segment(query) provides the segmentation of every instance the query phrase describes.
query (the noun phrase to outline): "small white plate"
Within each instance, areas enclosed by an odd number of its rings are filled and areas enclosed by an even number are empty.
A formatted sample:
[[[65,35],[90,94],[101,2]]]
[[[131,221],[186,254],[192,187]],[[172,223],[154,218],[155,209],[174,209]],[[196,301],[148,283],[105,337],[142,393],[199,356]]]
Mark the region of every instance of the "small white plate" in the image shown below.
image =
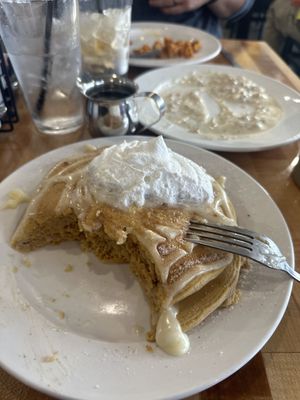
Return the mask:
[[[177,24],[173,24],[149,22],[140,23],[132,23],[130,37],[130,54],[134,50],[146,44],[151,46],[156,40],[163,40],[163,38],[168,37],[174,40],[199,40],[202,47],[193,57],[188,59],[184,58],[161,59],[153,58],[148,58],[130,57],[129,62],[132,66],[151,68],[163,67],[180,64],[193,64],[206,62],[217,56],[221,50],[221,42],[215,37],[202,30]]]
[[[0,211],[0,365],[23,382],[39,390],[62,399],[91,400],[139,400],[178,399],[201,391],[228,377],[251,359],[262,347],[274,332],[284,313],[291,293],[292,282],[286,274],[254,264],[241,280],[241,298],[239,303],[233,307],[217,311],[189,334],[191,342],[191,352],[182,357],[173,357],[164,353],[153,344],[153,353],[146,350],[145,332],[149,322],[149,309],[141,290],[126,265],[104,264],[91,255],[82,252],[76,243],[66,243],[56,246],[48,246],[23,256],[9,247],[9,239],[24,209],[24,205],[15,210]],[[292,267],[294,263],[293,247],[288,228],[278,208],[263,188],[252,178],[236,166],[217,155],[177,141],[166,141],[170,148],[202,165],[214,176],[224,175],[228,178],[227,190],[236,208],[241,225],[271,236],[278,244]],[[1,183],[0,204],[4,201],[6,195],[11,189],[20,188],[30,194],[47,170],[56,162],[76,152],[82,152],[86,142],[81,142],[52,151],[26,164]],[[108,139],[96,139],[88,142],[96,146],[116,144],[123,141],[125,137]],[[128,136],[125,140],[150,139]]]
[[[146,73],[139,76],[136,81],[139,87],[140,91],[153,91],[159,93],[162,88],[167,86],[171,86],[170,82],[177,78],[185,76],[194,71],[200,74],[210,73],[225,73],[234,76],[243,76],[251,80],[266,89],[267,93],[277,100],[283,110],[283,114],[277,125],[270,129],[256,134],[242,135],[239,137],[227,139],[215,137],[214,135],[211,139],[204,135],[192,133],[186,129],[174,124],[165,117],[149,129],[159,135],[188,142],[202,147],[208,149],[220,151],[241,152],[257,151],[270,149],[294,142],[300,138],[300,97],[299,93],[289,87],[278,81],[263,75],[247,70],[226,66],[205,64],[207,65],[181,66],[177,66],[155,70]]]

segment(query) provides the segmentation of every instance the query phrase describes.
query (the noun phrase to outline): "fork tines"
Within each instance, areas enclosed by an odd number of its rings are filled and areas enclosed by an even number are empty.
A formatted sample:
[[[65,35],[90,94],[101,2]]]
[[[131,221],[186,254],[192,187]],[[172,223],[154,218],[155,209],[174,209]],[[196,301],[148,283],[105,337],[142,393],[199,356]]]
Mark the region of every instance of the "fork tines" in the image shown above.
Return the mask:
[[[198,240],[199,244],[209,245],[213,246],[213,242],[217,242],[214,246],[226,245],[238,247],[245,250],[252,251],[253,242],[254,238],[252,232],[233,226],[213,224],[210,223],[206,224],[191,220],[186,235],[186,240]]]

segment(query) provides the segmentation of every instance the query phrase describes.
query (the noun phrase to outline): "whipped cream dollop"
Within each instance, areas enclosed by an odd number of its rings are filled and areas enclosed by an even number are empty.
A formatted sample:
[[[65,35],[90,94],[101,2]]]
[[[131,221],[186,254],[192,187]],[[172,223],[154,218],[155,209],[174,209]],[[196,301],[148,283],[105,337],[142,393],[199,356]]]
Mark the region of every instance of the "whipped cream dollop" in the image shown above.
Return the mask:
[[[214,198],[213,185],[213,178],[206,173],[205,169],[188,159],[174,152],[167,147],[161,136],[147,141],[140,141],[124,142],[118,145],[114,145],[106,149],[89,164],[86,173],[87,184],[89,189],[96,201],[110,204],[115,207],[123,209],[132,206],[157,206],[161,204],[201,207],[205,207],[212,203]]]

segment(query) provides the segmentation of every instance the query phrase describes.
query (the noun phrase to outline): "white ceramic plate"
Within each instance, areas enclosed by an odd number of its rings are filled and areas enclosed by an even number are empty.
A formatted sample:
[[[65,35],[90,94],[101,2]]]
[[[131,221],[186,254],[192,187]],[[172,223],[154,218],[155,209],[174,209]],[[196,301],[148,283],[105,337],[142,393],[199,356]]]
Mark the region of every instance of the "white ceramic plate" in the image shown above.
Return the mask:
[[[266,89],[268,93],[276,99],[282,108],[283,114],[277,125],[270,129],[260,133],[242,136],[238,138],[224,139],[208,138],[199,134],[192,133],[185,129],[174,124],[164,117],[150,129],[157,134],[161,134],[167,137],[185,141],[212,150],[237,152],[266,150],[284,145],[300,139],[300,97],[299,93],[280,82],[263,75],[247,70],[225,66],[212,65],[206,64],[207,65],[187,66],[177,66],[151,71],[140,76],[136,80],[141,91],[154,91],[158,93],[174,79],[185,76],[193,71],[200,73],[214,72],[225,73],[235,76],[242,75],[258,84]]]
[[[76,243],[67,243],[57,246],[49,246],[23,256],[8,247],[9,239],[26,206],[14,210],[3,210],[0,214],[0,364],[13,375],[32,387],[63,399],[90,400],[134,400],[177,399],[204,390],[232,374],[254,356],[271,336],[280,321],[287,306],[292,286],[291,280],[283,273],[254,265],[242,280],[240,303],[233,307],[219,311],[190,333],[191,352],[183,357],[169,356],[153,345],[153,353],[147,351],[143,330],[147,330],[149,319],[149,309],[139,287],[125,265],[105,265],[90,254],[83,254]],[[227,189],[235,205],[241,225],[270,235],[279,245],[293,267],[294,261],[292,241],[286,224],[279,210],[270,197],[259,184],[239,168],[217,155],[195,147],[174,141],[168,141],[169,146],[174,150],[205,166],[208,172],[215,176],[222,174],[228,177]],[[1,204],[9,191],[17,187],[30,193],[47,170],[57,161],[69,155],[83,151],[84,143],[80,142],[51,152],[25,165],[1,183]],[[89,142],[97,146],[120,143],[124,138],[98,139]],[[67,265],[73,266],[73,271],[65,272]],[[137,139],[129,136],[127,140]]]
[[[174,40],[199,40],[202,46],[199,52],[189,59],[181,58],[168,59],[146,58],[130,57],[129,61],[130,65],[140,67],[153,68],[181,64],[189,64],[202,63],[212,59],[220,53],[221,49],[221,44],[218,39],[204,31],[194,28],[177,24],[158,23],[152,22],[132,23],[130,37],[130,54],[135,49],[139,48],[145,44],[152,45],[157,40],[161,40],[165,37],[168,37]]]

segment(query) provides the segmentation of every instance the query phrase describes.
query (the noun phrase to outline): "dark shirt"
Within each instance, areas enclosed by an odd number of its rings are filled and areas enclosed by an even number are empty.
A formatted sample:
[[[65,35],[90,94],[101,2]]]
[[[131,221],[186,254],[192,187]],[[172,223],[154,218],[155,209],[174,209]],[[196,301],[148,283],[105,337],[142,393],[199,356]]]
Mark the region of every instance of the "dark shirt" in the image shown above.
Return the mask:
[[[196,10],[176,15],[169,15],[162,13],[157,7],[150,7],[147,0],[133,0],[132,13],[132,21],[150,21],[172,23],[176,23],[199,28],[219,37],[221,36],[221,30],[219,22],[219,18],[214,15],[208,7],[204,6]],[[244,16],[249,11],[255,0],[246,0],[243,6],[227,20],[236,20]]]

